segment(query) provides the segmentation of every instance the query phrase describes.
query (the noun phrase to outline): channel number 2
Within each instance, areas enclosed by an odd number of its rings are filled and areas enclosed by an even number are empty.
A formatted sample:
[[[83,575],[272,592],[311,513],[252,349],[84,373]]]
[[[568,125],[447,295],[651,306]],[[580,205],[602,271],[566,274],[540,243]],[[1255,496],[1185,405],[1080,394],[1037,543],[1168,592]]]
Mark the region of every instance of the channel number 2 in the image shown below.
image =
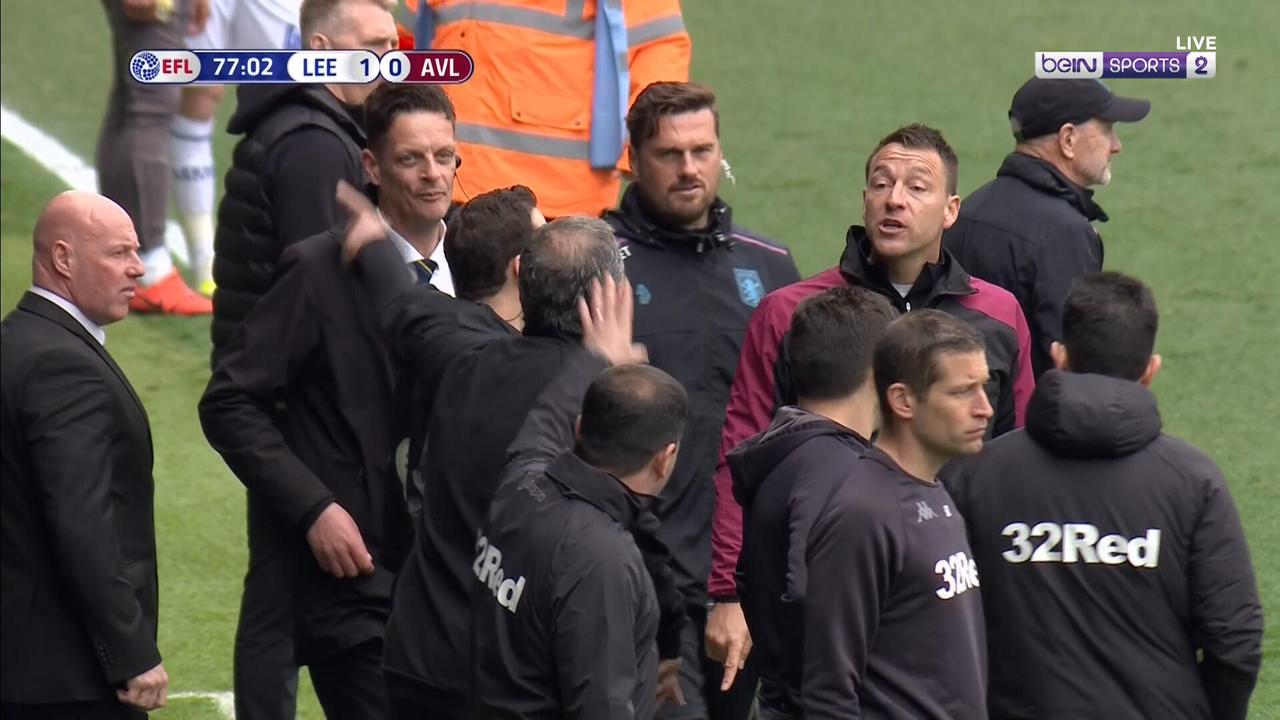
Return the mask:
[[[943,586],[935,590],[936,595],[943,600],[948,600],[961,594],[972,588],[976,588],[980,586],[976,564],[962,551],[940,560],[935,565],[935,574],[942,576]]]

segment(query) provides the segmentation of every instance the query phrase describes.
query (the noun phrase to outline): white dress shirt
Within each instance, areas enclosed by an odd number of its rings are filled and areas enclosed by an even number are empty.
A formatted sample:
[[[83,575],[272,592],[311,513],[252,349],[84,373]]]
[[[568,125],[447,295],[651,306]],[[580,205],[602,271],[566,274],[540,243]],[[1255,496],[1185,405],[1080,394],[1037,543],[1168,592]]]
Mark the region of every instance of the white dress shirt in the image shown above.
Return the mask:
[[[450,296],[455,296],[451,273],[445,256],[443,240],[446,229],[443,219],[440,223],[440,239],[429,258],[437,265],[429,283]],[[421,253],[391,226],[386,221],[379,209],[379,215],[385,225],[389,237],[399,252],[406,265],[424,259]],[[406,270],[416,280],[416,276],[410,268]]]

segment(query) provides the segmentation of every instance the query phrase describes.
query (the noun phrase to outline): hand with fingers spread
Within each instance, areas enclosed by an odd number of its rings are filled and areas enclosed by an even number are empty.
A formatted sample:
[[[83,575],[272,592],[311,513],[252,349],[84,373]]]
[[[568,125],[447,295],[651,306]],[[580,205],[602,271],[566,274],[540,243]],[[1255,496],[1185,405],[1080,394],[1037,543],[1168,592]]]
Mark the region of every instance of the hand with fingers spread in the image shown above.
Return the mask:
[[[658,708],[662,708],[664,704],[669,702],[675,706],[682,706],[686,704],[679,680],[680,676],[681,662],[680,658],[660,660],[658,671],[657,693],[656,704]]]
[[[740,603],[734,602],[720,602],[715,605],[708,617],[706,632],[706,654],[711,659],[724,664],[724,673],[720,689],[725,692],[731,687],[739,671],[744,667],[752,647],[750,633]]]
[[[340,180],[337,187],[336,196],[338,203],[346,214],[347,220],[342,249],[343,263],[349,265],[364,247],[387,237],[387,230],[374,205],[362,192],[344,180]]]
[[[613,366],[646,363],[648,358],[644,345],[632,342],[632,326],[634,310],[634,302],[630,282],[624,277],[621,283],[616,283],[611,275],[606,274],[603,281],[593,279],[587,298],[579,298],[579,314],[583,330],[583,343],[588,349],[604,358]]]
[[[140,709],[144,711],[151,711],[163,707],[167,701],[168,676],[162,664],[159,664],[149,670],[127,681],[125,689],[117,690],[117,696],[120,702]]]
[[[326,572],[339,579],[348,579],[363,575],[371,575],[374,570],[372,558],[363,541],[360,531],[351,516],[335,501],[324,509],[306,533],[306,538],[320,567]]]

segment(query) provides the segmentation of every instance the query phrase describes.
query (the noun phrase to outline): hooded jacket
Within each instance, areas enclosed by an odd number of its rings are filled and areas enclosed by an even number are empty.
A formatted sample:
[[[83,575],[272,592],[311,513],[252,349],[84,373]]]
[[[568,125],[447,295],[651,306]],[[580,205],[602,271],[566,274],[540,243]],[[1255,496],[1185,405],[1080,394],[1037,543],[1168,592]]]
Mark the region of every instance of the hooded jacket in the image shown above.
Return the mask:
[[[783,341],[789,331],[794,310],[805,298],[842,285],[859,285],[882,294],[902,312],[925,308],[939,309],[967,322],[983,335],[991,379],[985,387],[995,413],[990,434],[999,435],[1022,425],[1024,409],[1034,387],[1030,362],[1030,337],[1020,308],[1011,293],[968,274],[944,248],[938,263],[927,264],[904,299],[892,285],[883,267],[873,264],[870,241],[863,227],[853,225],[847,233],[846,246],[839,265],[766,296],[751,321],[733,381],[721,439],[721,460],[715,472],[716,501],[712,535],[712,569],[707,588],[712,599],[733,600],[734,592],[733,574],[741,544],[741,511],[731,492],[731,482],[724,456],[745,439],[765,428],[776,408],[795,401]]]
[[[567,355],[561,373],[543,390],[510,448],[504,475],[477,535],[471,581],[475,683],[473,716],[489,719],[510,718],[582,720],[628,720],[653,716],[658,665],[659,604],[640,539],[651,498],[635,494],[614,476],[589,465],[568,448],[573,442],[573,419],[591,382],[607,364],[584,348]]]
[[[968,271],[1015,294],[1029,323],[1033,344],[1032,364],[1037,377],[1054,366],[1048,350],[1053,341],[1061,339],[1061,308],[1074,279],[1103,270],[1103,244],[1092,221],[1106,222],[1109,216],[1092,200],[1093,192],[1074,184],[1049,162],[1016,152],[1006,157],[994,180],[974,191],[962,204],[957,222],[944,235],[944,244]]]
[[[684,385],[689,395],[689,412],[677,465],[658,507],[662,538],[671,552],[678,584],[690,603],[704,606],[710,555],[711,518],[715,502],[714,470],[730,387],[748,322],[767,293],[799,280],[799,273],[788,249],[733,224],[731,208],[718,197],[712,206],[709,227],[696,231],[672,228],[658,222],[641,197],[636,185],[629,186],[618,208],[604,217],[615,230],[635,297],[634,339],[646,346],[651,364],[669,373]]]
[[[989,706],[992,718],[1244,718],[1261,662],[1263,622],[1252,565],[1237,511],[1221,472],[1205,453],[1163,433],[1154,395],[1138,383],[1099,375],[1071,374],[1053,370],[1043,375],[1029,408],[1026,429],[995,440],[976,457],[960,465],[949,485],[967,523],[975,558],[981,570],[990,652]]]
[[[810,530],[835,484],[846,476],[848,465],[864,453],[868,440],[834,421],[793,406],[780,407],[767,431],[750,439],[728,456],[735,498],[743,508],[743,548],[738,560],[737,577],[738,594],[753,637],[752,656],[761,675],[760,702],[766,708],[789,714],[801,713],[800,694],[803,659],[804,615],[802,609],[808,578],[806,555]]]
[[[353,112],[324,87],[317,85],[244,85],[237,89],[237,107],[228,124],[228,133],[245,136],[236,144],[225,182],[225,194],[218,208],[213,271],[217,287],[213,299],[214,314],[211,326],[215,362],[237,326],[272,285],[279,256],[287,246],[332,228],[340,219],[335,198],[336,183],[341,179],[361,188],[365,180],[360,156],[365,143],[365,132]]]

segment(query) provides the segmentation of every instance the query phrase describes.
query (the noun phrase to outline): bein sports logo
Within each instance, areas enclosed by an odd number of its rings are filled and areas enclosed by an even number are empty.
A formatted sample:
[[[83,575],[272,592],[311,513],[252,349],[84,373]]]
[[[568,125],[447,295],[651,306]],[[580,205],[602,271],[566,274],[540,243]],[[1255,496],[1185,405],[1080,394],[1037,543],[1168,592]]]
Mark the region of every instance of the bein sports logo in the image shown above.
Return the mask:
[[[1103,77],[1104,60],[1102,52],[1051,52],[1037,51],[1035,55],[1035,77],[1043,79],[1086,79]]]

